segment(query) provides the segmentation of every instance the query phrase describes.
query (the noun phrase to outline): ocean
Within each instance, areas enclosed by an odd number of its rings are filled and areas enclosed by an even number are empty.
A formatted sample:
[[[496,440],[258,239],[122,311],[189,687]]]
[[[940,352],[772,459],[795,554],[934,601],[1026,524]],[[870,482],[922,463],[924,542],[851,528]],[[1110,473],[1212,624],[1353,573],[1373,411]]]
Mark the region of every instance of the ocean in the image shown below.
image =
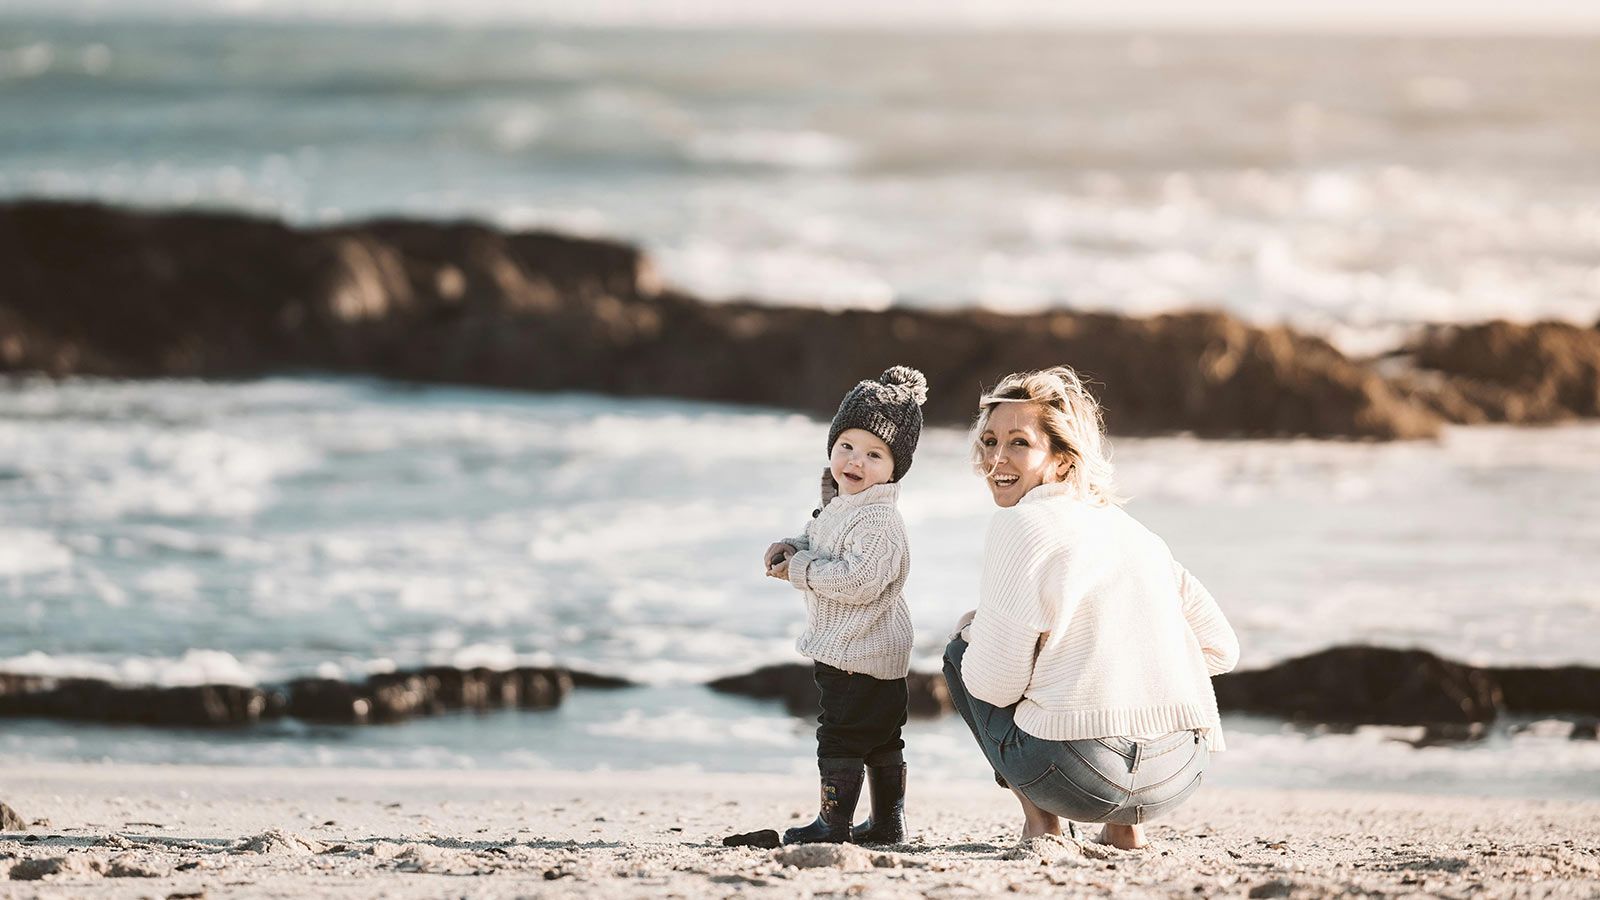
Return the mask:
[[[622,238],[645,247],[668,283],[704,296],[843,307],[980,305],[1005,311],[1064,306],[1139,314],[1201,306],[1323,334],[1353,353],[1387,349],[1419,321],[1558,318],[1593,323],[1600,309],[1600,37],[1464,37],[1078,32],[1056,28],[585,28],[532,24],[334,22],[203,18],[184,24],[61,15],[52,19],[0,17],[0,194],[101,199],[125,204],[218,206],[314,224],[393,214],[431,219],[461,218]]]
[[[203,18],[192,22],[0,15],[0,195],[239,209],[308,226],[392,214],[622,238],[644,247],[667,284],[707,297],[817,306],[1107,310],[1133,315],[1204,306],[1325,336],[1352,354],[1390,349],[1423,322],[1600,317],[1600,39],[1085,32],[1054,28],[667,28]],[[578,690],[555,712],[457,715],[364,729],[279,723],[243,731],[184,731],[16,720],[0,721],[0,762],[65,759],[242,764],[809,772],[812,727],[771,704],[710,693],[703,680],[790,660],[803,611],[792,590],[760,575],[760,550],[805,523],[825,426],[780,410],[572,395],[532,395],[307,375],[228,383],[7,379],[0,393],[0,671],[91,675],[136,684],[267,683],[308,674],[348,677],[425,663],[567,665],[639,681],[627,691]],[[1114,441],[1129,506],[1217,596],[1242,637],[1245,668],[1348,642],[1417,647],[1476,663],[1600,665],[1600,425],[1450,429],[1436,442],[1202,441],[1183,436]],[[1228,716],[1230,751],[1207,778],[1225,784],[1600,797],[1600,744],[1569,741],[1556,723],[1510,720],[1473,745],[1413,748],[1409,729],[1334,730]],[[905,486],[918,669],[935,670],[945,631],[972,602],[989,499],[966,465],[963,434],[931,428]],[[957,719],[910,725],[912,777],[988,778]]]
[[[814,504],[825,425],[787,412],[696,403],[514,393],[303,376],[238,383],[12,380],[0,394],[0,601],[11,625],[0,633],[0,671],[101,677],[134,684],[271,683],[306,674],[346,678],[429,663],[473,665],[559,664],[639,681],[634,690],[577,690],[557,712],[455,715],[384,727],[346,728],[284,723],[236,733],[12,721],[0,728],[0,758],[298,764],[803,771],[812,763],[811,723],[786,715],[777,704],[713,694],[702,681],[790,660],[805,611],[791,587],[763,576],[759,557],[768,543],[801,530]],[[1244,668],[1341,643],[1416,646],[1475,664],[1599,664],[1600,504],[1600,425],[1451,429],[1439,442],[1202,441],[1182,436],[1115,440],[1120,482],[1129,506],[1217,596],[1242,639]],[[1600,745],[1568,741],[1561,729],[1515,720],[1470,747],[1412,749],[1409,729],[1366,728],[1348,734],[1229,716],[1230,750],[1216,777],[1239,782],[1600,795]],[[917,634],[914,668],[935,672],[948,629],[976,600],[978,556],[992,503],[968,464],[964,432],[929,429],[901,500],[913,546],[913,571],[907,590]],[[962,724],[954,718],[910,726],[912,762],[942,777],[983,777]]]

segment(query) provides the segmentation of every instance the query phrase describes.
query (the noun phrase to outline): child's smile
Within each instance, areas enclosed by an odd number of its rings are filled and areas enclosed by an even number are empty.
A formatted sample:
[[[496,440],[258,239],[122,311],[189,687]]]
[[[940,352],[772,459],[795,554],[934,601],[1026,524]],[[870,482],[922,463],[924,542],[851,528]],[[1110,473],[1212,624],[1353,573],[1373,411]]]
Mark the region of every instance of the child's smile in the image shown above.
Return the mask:
[[[894,467],[893,457],[887,445],[870,431],[855,428],[843,431],[836,440],[830,458],[830,468],[842,494],[852,495],[875,485],[886,483],[893,477]]]

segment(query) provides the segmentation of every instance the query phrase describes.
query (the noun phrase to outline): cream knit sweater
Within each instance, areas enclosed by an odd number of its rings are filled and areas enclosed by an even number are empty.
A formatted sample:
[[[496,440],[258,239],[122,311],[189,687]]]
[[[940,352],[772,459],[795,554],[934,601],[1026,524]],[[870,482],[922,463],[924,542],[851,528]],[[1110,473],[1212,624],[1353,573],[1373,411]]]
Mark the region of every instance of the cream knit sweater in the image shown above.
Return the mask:
[[[788,572],[791,584],[804,593],[808,616],[807,628],[795,644],[800,654],[842,670],[888,680],[907,676],[914,633],[902,591],[911,565],[906,529],[896,507],[899,484],[874,485],[854,495],[842,494],[828,503],[808,525],[803,536],[786,540],[799,550],[790,559]]]
[[[1049,740],[1158,735],[1181,729],[1205,729],[1210,749],[1225,749],[1210,676],[1232,670],[1239,653],[1237,637],[1209,592],[1173,559],[1165,543],[1116,506],[1098,507],[1078,500],[1070,484],[1045,484],[1030,490],[1015,507],[995,513],[986,542],[977,612],[970,627],[961,675],[970,694],[997,706],[1017,705],[1014,723],[1026,733]]]

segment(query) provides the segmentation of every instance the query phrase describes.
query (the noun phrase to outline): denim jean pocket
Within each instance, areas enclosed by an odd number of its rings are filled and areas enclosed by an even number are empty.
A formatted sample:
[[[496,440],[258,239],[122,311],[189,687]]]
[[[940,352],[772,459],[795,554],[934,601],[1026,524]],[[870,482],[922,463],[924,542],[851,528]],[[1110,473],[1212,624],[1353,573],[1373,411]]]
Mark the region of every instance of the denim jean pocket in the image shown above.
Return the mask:
[[[983,712],[984,722],[984,731],[990,742],[997,746],[1005,747],[1015,745],[1017,738],[1014,717],[1015,707],[991,707]]]
[[[1053,763],[1040,776],[1024,784],[1016,786],[1021,793],[1041,809],[1067,819],[1082,822],[1099,822],[1119,809],[1123,803],[1123,799],[1109,799],[1094,792],[1113,790],[1097,776],[1091,776],[1096,783],[1091,787],[1081,784],[1079,780]]]
[[[1130,817],[1127,821],[1119,824],[1140,824],[1165,815],[1176,809],[1198,790],[1203,780],[1203,772],[1197,772],[1187,783],[1179,782],[1171,787],[1177,790],[1168,789],[1160,791],[1161,797],[1152,797],[1156,802],[1144,802],[1144,795],[1157,793],[1153,791],[1137,793],[1126,811]]]

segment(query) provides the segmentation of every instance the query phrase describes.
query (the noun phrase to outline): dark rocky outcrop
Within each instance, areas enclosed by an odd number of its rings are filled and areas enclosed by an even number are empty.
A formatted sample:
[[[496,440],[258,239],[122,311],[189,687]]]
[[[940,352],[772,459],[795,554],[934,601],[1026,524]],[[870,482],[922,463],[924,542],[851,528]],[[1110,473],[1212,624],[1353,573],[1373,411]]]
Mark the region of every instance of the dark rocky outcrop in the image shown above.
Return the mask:
[[[1553,322],[1523,324],[1495,321],[1481,324],[1431,327],[1402,351],[1414,368],[1396,375],[1398,389],[1450,421],[1465,424],[1492,422],[1540,424],[1600,416],[1600,329]]]
[[[1010,371],[1069,362],[1098,382],[1111,430],[1122,433],[1189,431],[1203,435],[1296,435],[1401,438],[1434,435],[1441,418],[1427,403],[1404,396],[1370,367],[1348,359],[1324,341],[1280,328],[1254,328],[1216,312],[1138,318],[1061,312],[1014,316],[977,311],[832,312],[741,303],[713,304],[657,288],[645,258],[629,246],[541,233],[508,234],[476,225],[385,221],[308,230],[227,213],[126,211],[85,204],[16,201],[0,205],[0,370],[65,375],[242,377],[289,370],[361,372],[396,378],[545,390],[571,389],[785,406],[829,416],[843,388],[893,362],[919,366],[930,378],[929,420],[948,425],[968,422],[979,389]]]
[[[507,233],[474,224],[379,220],[354,225],[303,229],[232,213],[131,211],[78,202],[0,202],[0,370],[57,375],[241,377],[300,370],[364,373],[403,379],[543,390],[577,390],[784,406],[826,417],[849,384],[894,362],[915,365],[929,375],[928,419],[945,425],[968,422],[978,391],[1007,372],[1068,362],[1094,379],[1113,433],[1191,432],[1204,436],[1427,437],[1443,422],[1540,423],[1600,415],[1600,330],[1559,323],[1489,323],[1429,328],[1399,354],[1376,363],[1349,359],[1324,341],[1282,328],[1254,328],[1220,313],[1197,312],[1145,318],[1063,312],[1010,316],[980,311],[827,311],[743,303],[711,304],[659,287],[643,254],[624,244],[544,233]]]
[[[288,716],[307,721],[352,724],[369,722],[372,718],[372,702],[362,686],[337,679],[309,678],[292,681],[287,687],[290,698],[287,709]]]
[[[709,682],[707,686],[715,691],[761,699],[776,699],[782,701],[786,710],[793,715],[813,715],[820,711],[818,692],[810,665],[787,663],[762,667],[748,673],[723,677]]]
[[[1249,712],[1324,723],[1430,725],[1454,735],[1447,726],[1493,722],[1500,713],[1578,718],[1600,716],[1600,668],[1581,666],[1545,667],[1477,667],[1449,661],[1426,651],[1343,645],[1258,670],[1225,674],[1212,679],[1220,707],[1226,711]]]
[[[1468,723],[1493,721],[1502,706],[1502,696],[1496,681],[1485,671],[1446,660],[1426,651],[1344,645],[1286,661],[1262,670],[1231,673],[1212,678],[1220,709],[1227,711],[1249,712],[1317,722],[1405,725],[1435,723]]]
[[[1485,670],[1500,686],[1506,710],[1516,713],[1534,715],[1576,715],[1600,717],[1600,668],[1575,665],[1549,668],[1531,667],[1493,667]]]
[[[1421,743],[1446,743],[1475,739],[1503,713],[1576,718],[1579,730],[1600,713],[1600,668],[1577,666],[1555,667],[1477,667],[1446,660],[1426,651],[1363,646],[1339,646],[1256,670],[1230,673],[1212,678],[1219,706],[1224,712],[1242,712],[1331,725],[1425,725],[1428,729]],[[808,664],[779,664],[709,682],[712,690],[757,698],[781,700],[789,713],[808,717],[819,711],[816,687]],[[939,716],[953,709],[941,674],[912,673],[910,677],[911,713],[915,716]]]
[[[207,727],[245,725],[282,715],[282,699],[268,691],[258,688],[218,685],[166,688],[118,686],[99,679],[79,678],[56,679],[9,675],[0,676],[0,716],[30,716],[92,721],[132,723],[153,725]]]
[[[568,669],[567,671],[571,678],[573,686],[579,688],[608,689],[618,689],[636,686],[635,683],[627,679],[615,676]]]
[[[424,669],[378,674],[360,682],[321,678],[296,679],[283,686],[259,688],[222,685],[164,688],[119,685],[98,679],[46,677],[0,674],[0,717],[32,717],[169,726],[215,727],[242,726],[287,716],[313,722],[348,724],[390,723],[452,711],[510,708],[541,710],[558,707],[574,687],[573,677],[564,669],[525,667],[505,671],[480,668],[429,667]]]
[[[810,664],[788,663],[763,667],[749,673],[716,679],[707,684],[714,691],[763,699],[776,699],[782,701],[787,712],[799,716],[813,716],[820,712],[819,694]],[[934,673],[911,672],[908,676],[908,712],[912,717],[925,718],[936,717],[952,712],[953,708],[942,674]]]
[[[456,710],[485,710],[509,708],[550,709],[560,705],[574,684],[566,670],[527,667],[503,671],[484,668],[462,669],[442,666],[374,675],[361,684],[329,679],[302,679],[289,683],[288,715],[309,721],[350,724],[389,723]]]

